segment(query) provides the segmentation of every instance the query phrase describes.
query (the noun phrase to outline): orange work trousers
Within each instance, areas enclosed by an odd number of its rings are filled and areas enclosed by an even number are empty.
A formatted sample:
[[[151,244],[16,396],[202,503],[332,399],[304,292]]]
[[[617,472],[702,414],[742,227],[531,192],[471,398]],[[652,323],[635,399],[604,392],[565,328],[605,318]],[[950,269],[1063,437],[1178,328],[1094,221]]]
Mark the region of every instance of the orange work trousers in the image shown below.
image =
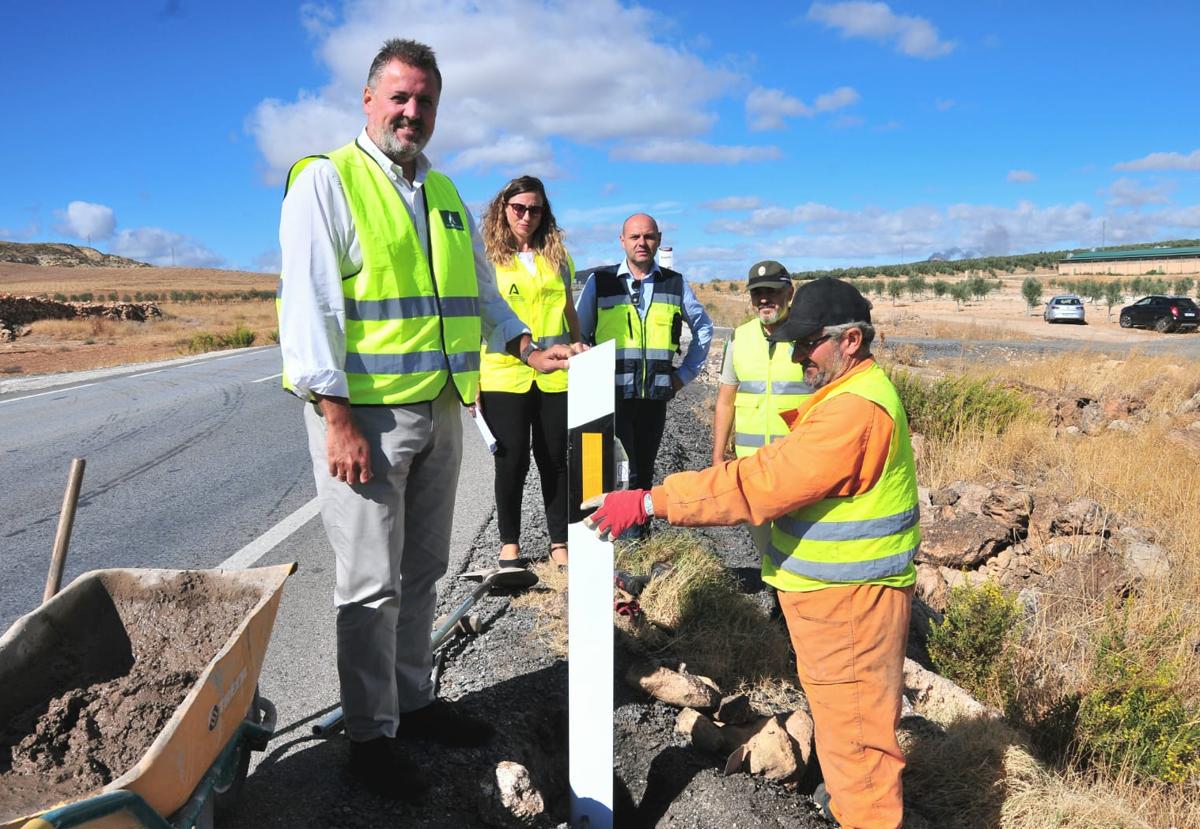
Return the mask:
[[[903,670],[913,590],[866,584],[831,587],[809,592],[778,592],[780,601],[797,657],[798,676],[811,707],[817,756],[822,767],[831,810],[843,829],[900,829],[903,823],[902,770],[906,764],[896,736],[903,691]]]

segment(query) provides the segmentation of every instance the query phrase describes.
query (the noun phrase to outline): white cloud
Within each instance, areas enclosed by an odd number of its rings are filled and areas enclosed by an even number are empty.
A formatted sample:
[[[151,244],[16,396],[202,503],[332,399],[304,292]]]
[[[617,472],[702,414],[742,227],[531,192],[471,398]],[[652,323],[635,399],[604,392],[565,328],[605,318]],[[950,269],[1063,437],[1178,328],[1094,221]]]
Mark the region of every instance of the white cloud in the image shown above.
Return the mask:
[[[523,136],[505,135],[490,143],[463,151],[454,157],[445,167],[451,172],[469,169],[485,170],[493,167],[509,174],[527,174],[547,178],[555,178],[561,175],[561,170],[550,160],[552,155],[548,142],[532,140]]]
[[[807,17],[839,31],[844,38],[865,38],[878,41],[894,41],[896,50],[908,56],[928,59],[942,56],[952,52],[956,45],[953,41],[944,41],[940,39],[936,28],[925,18],[895,14],[884,2],[864,2],[854,0],[850,2],[830,3],[813,3]]]
[[[1125,171],[1170,170],[1200,171],[1200,148],[1186,155],[1176,152],[1156,152],[1139,159],[1114,164],[1114,169]]]
[[[279,183],[292,163],[304,154],[328,151],[350,139],[362,127],[361,94],[368,65],[386,35],[396,33],[435,45],[445,86],[430,154],[444,158],[468,154],[455,162],[465,166],[504,165],[514,157],[515,135],[527,142],[520,157],[526,165],[555,163],[549,139],[559,137],[590,144],[613,140],[685,138],[706,134],[717,120],[709,105],[741,80],[734,72],[708,65],[685,49],[656,40],[653,33],[664,30],[660,16],[641,7],[626,7],[616,0],[571,4],[561,0],[508,0],[493,4],[451,0],[436,4],[423,0],[395,0],[391,2],[359,2],[347,5],[344,19],[336,23],[326,16],[306,11],[306,23],[318,40],[317,55],[330,71],[329,83],[316,92],[300,93],[295,101],[264,100],[246,122],[266,162],[265,178]],[[531,33],[536,33],[536,51],[504,46],[530,42]],[[505,143],[510,152],[489,154],[477,149]]]
[[[1165,182],[1155,185],[1148,185],[1144,186],[1136,180],[1128,178],[1119,178],[1107,189],[1111,197],[1107,203],[1112,206],[1129,206],[1138,207],[1150,204],[1169,204],[1169,194],[1175,190],[1174,182]]]
[[[31,219],[22,227],[0,227],[0,241],[7,241],[20,242],[27,241],[32,239],[41,233],[41,224],[35,219]]]
[[[729,211],[750,210],[761,206],[761,199],[755,196],[729,196],[708,201],[700,204],[700,208],[716,211]]]
[[[273,273],[277,274],[281,272],[281,251],[277,248],[272,248],[261,253],[252,260],[251,264],[251,268],[256,271],[267,273]]]
[[[860,99],[859,93],[851,87],[843,86],[829,92],[818,96],[813,107],[816,112],[828,112],[843,108],[857,103]]]
[[[939,99],[934,100],[934,105],[937,110],[941,112],[944,112],[949,110],[955,106],[957,102],[953,99]]]
[[[756,87],[747,96],[745,108],[750,128],[757,131],[779,129],[785,126],[784,117],[812,117],[819,113],[834,111],[857,103],[860,99],[859,93],[851,87],[843,86],[817,97],[813,105],[809,105],[787,94],[781,90]]]
[[[225,263],[224,258],[190,237],[160,228],[144,227],[119,231],[114,238],[111,247],[113,253],[140,261],[161,266],[205,267],[222,267]]]
[[[105,205],[81,201],[71,201],[65,210],[54,211],[58,221],[54,228],[59,232],[85,241],[94,242],[109,238],[115,229],[116,221],[113,209]]]
[[[1009,171],[1007,175],[1006,180],[1011,183],[1029,183],[1037,180],[1037,174],[1027,170],[1014,169]]]
[[[625,160],[660,163],[732,164],[773,160],[782,155],[776,146],[713,145],[696,139],[680,139],[658,138],[637,142],[626,143],[614,149],[610,156],[615,160]]]

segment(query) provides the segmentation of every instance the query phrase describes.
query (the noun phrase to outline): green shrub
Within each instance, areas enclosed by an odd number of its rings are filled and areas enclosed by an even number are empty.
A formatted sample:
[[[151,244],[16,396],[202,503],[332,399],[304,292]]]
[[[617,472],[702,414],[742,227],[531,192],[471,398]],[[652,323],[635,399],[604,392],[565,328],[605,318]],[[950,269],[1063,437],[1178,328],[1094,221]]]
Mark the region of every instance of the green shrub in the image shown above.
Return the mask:
[[[1011,645],[1016,635],[1021,613],[1015,598],[993,581],[988,581],[977,587],[965,584],[952,589],[942,623],[933,625],[928,642],[929,653],[935,669],[979,697],[997,702],[1002,699],[1003,681],[1008,673]]]
[[[1085,756],[1105,761],[1118,767],[1131,769],[1144,777],[1170,783],[1181,783],[1200,773],[1200,716],[1189,710],[1174,688],[1176,670],[1171,660],[1150,658],[1131,645],[1128,632],[1115,619],[1099,641],[1097,649],[1097,675],[1093,689],[1084,695],[1080,704],[1076,738]]]
[[[221,348],[242,348],[251,346],[254,342],[256,338],[254,332],[242,325],[238,325],[230,334],[220,336]]]
[[[207,332],[202,332],[191,337],[185,344],[186,350],[191,353],[202,353],[219,349],[218,336]]]
[[[279,330],[280,329],[276,328],[271,330],[268,334],[268,338],[272,343],[279,344]]]
[[[888,372],[900,395],[912,429],[932,439],[942,439],[964,432],[998,434],[1014,422],[1029,415],[1032,410],[1032,403],[1021,393],[1002,386],[990,380],[960,376],[927,381],[902,369],[890,367]]]
[[[1042,290],[1042,286],[1040,281],[1032,277],[1027,277],[1022,283],[1022,295],[1026,303],[1027,307],[1031,309],[1041,303]]]

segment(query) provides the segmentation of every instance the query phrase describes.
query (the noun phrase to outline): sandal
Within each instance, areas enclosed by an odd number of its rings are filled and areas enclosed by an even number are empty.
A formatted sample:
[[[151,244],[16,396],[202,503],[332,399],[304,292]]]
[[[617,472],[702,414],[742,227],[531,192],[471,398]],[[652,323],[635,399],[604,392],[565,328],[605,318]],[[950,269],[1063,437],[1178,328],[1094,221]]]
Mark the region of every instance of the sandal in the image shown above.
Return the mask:
[[[568,564],[568,545],[565,543],[551,543],[549,550],[549,557],[550,561],[558,566],[560,570],[565,570]],[[562,554],[562,561],[554,555],[557,552]]]
[[[513,547],[518,551],[518,556],[513,558],[504,558],[502,554],[498,555],[497,562],[498,569],[517,568],[524,569],[528,569],[531,562],[528,558],[519,555],[519,546],[515,544],[506,544],[501,546],[503,547]]]

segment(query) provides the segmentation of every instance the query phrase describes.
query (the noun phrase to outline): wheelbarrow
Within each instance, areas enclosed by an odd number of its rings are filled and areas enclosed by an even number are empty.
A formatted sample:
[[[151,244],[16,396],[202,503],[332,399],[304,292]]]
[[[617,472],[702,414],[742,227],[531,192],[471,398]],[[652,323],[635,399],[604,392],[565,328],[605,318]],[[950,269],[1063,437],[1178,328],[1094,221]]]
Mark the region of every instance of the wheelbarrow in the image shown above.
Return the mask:
[[[50,802],[21,803],[19,795],[0,793],[0,806],[17,807],[17,814],[0,813],[0,829],[62,829],[84,825],[90,829],[206,829],[242,788],[252,750],[264,750],[275,726],[275,708],[257,693],[257,684],[285,580],[295,569],[295,563],[241,571],[118,569],[91,571],[17,621],[0,639],[0,727],[48,708],[53,701],[89,685],[97,677],[120,677],[132,670],[132,643],[141,626],[158,624],[165,604],[178,602],[189,623],[201,624],[208,604],[187,605],[179,596],[180,579],[213,591],[213,595],[236,597],[226,615],[241,617],[136,763],[96,790],[63,797],[50,785]],[[22,781],[33,787],[27,799],[37,799],[37,778]],[[130,602],[145,610],[129,613]]]

